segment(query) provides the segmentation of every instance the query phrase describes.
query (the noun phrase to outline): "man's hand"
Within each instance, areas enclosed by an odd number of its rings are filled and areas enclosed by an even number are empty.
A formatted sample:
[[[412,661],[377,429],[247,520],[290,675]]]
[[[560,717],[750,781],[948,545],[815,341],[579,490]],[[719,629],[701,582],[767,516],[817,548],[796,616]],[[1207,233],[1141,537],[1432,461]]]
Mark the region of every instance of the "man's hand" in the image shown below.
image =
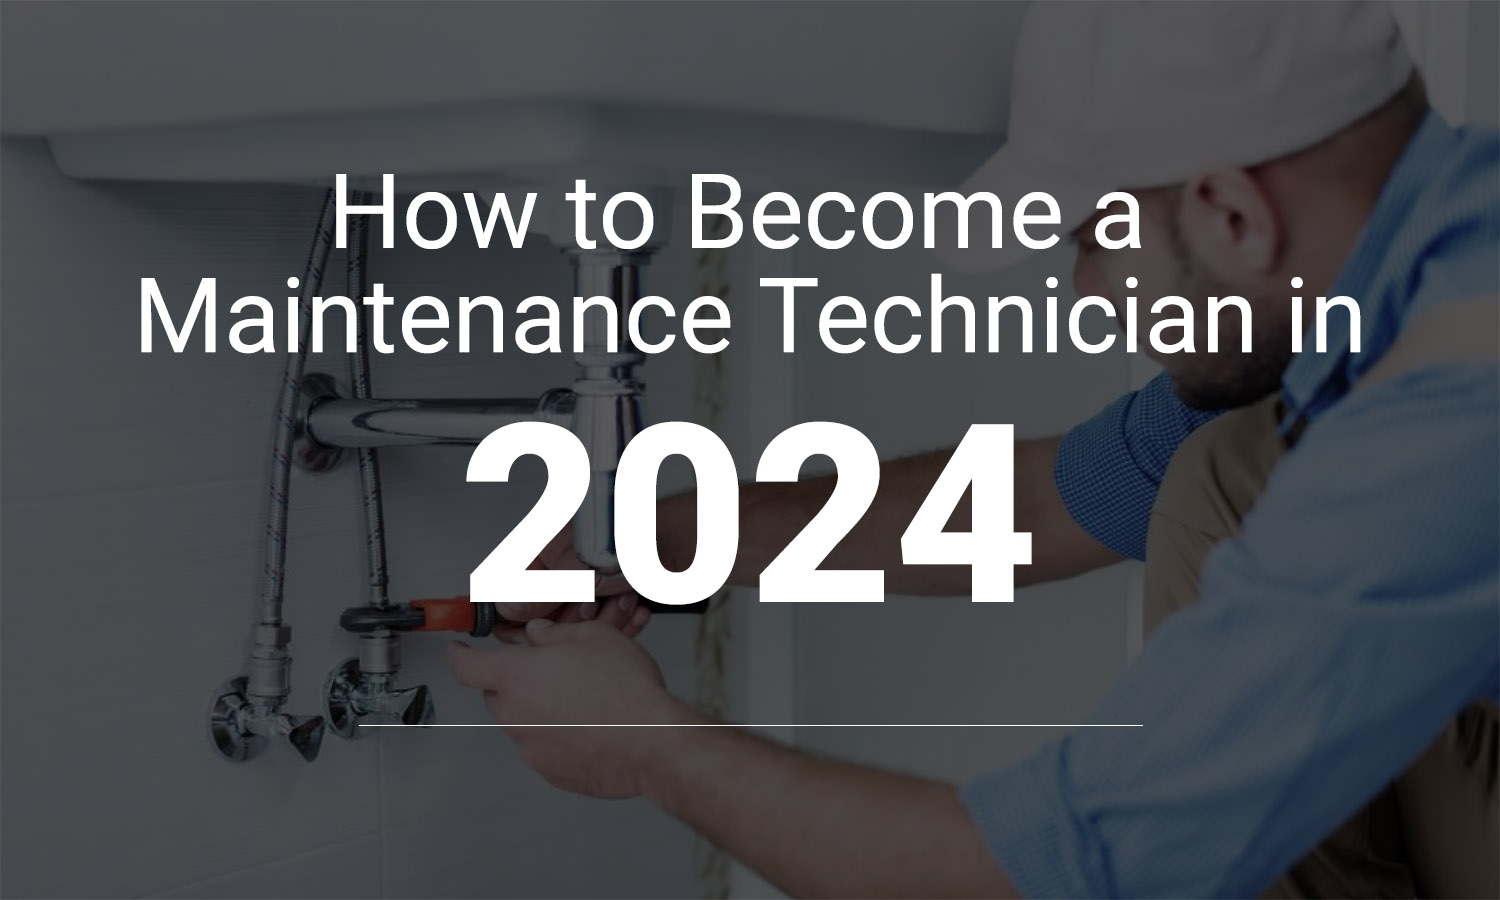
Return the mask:
[[[689,724],[702,720],[667,692],[659,669],[649,655],[615,626],[603,621],[560,623],[538,618],[524,628],[531,645],[480,651],[455,642],[449,650],[449,661],[458,682],[483,691],[488,709],[516,742],[524,761],[556,788],[603,798],[629,798],[643,793],[646,772],[660,739],[676,729],[622,727],[618,726]]]
[[[617,573],[605,573],[595,570],[595,593],[598,600],[593,603],[567,603],[545,602],[519,603],[496,603],[496,610],[504,621],[494,629],[495,636],[504,643],[524,643],[523,627],[526,622],[536,619],[573,623],[595,619],[609,623],[630,637],[637,636],[649,623],[650,611],[639,604],[639,597]],[[574,552],[572,530],[570,526],[561,531],[544,549],[529,568],[535,569],[591,569]]]
[[[455,642],[449,661],[459,682],[483,690],[488,708],[515,740],[524,761],[557,788],[602,798],[643,796],[699,831],[792,896],[1016,896],[963,807],[955,786],[805,755],[732,728],[698,726],[713,724],[670,696],[656,665],[640,646],[613,627],[597,621],[566,624],[537,619],[525,628],[533,644],[480,652]]]

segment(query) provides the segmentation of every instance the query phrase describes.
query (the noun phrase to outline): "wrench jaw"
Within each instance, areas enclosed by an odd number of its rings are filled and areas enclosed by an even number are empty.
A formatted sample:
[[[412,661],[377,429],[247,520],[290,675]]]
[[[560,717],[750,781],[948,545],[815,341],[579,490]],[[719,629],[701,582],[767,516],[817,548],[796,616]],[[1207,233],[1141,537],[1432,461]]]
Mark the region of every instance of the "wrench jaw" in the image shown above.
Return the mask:
[[[340,614],[340,625],[348,632],[362,636],[381,632],[438,631],[461,633],[476,637],[489,636],[497,622],[497,615],[492,604],[471,602],[467,595],[445,598],[419,599],[405,605],[376,606],[370,605],[347,608]]]

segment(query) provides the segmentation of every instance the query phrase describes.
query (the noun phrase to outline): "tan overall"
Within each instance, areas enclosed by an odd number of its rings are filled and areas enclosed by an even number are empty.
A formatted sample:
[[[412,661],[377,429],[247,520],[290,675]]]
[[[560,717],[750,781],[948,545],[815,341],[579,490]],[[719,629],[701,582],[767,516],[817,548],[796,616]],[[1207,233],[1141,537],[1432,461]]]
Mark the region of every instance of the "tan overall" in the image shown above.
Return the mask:
[[[1264,896],[1281,898],[1500,897],[1500,812],[1496,788],[1500,765],[1500,712],[1492,701],[1479,701],[1467,708],[1411,767],[1279,879]],[[1145,626],[1148,633],[1169,615],[1197,599],[1203,563],[1214,544],[1235,534],[1287,447],[1277,428],[1277,410],[1274,398],[1224,415],[1197,430],[1178,450],[1164,477],[1149,526],[1145,583]]]

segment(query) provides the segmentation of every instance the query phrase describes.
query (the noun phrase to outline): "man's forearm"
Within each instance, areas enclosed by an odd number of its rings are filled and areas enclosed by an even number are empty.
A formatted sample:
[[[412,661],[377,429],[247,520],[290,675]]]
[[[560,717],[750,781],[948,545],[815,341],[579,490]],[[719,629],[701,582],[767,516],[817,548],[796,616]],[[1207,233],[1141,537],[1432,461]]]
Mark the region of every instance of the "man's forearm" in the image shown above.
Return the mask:
[[[879,490],[867,513],[822,564],[827,569],[884,569],[887,589],[890,593],[960,595],[970,592],[970,568],[962,566],[901,566],[900,539],[951,456],[951,449],[883,462]],[[1117,561],[1119,557],[1098,543],[1072,519],[1057,490],[1053,475],[1058,437],[1017,442],[1015,454],[1015,528],[1032,534],[1033,563],[1016,569],[1017,585],[1033,584],[1068,577]],[[834,489],[835,476],[824,476],[791,483],[744,483],[740,490],[740,547],[730,582],[754,587],[760,574],[821,509]],[[687,493],[664,501],[659,527],[659,543],[666,557],[684,567],[691,560],[696,530],[696,496]],[[966,494],[947,525],[953,531],[967,530],[971,518],[969,498]]]
[[[645,781],[646,795],[791,896],[957,896],[1012,897],[1017,893],[984,846],[980,834],[961,805],[954,785],[813,757],[759,739],[733,728],[688,727],[659,742],[662,749],[653,755]]]

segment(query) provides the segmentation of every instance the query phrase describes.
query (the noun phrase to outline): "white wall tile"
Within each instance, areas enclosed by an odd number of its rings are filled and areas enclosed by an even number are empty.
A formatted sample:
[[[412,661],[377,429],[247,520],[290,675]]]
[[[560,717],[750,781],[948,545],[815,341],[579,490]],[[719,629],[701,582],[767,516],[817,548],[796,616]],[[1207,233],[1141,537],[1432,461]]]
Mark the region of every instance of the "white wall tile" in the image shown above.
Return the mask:
[[[160,898],[182,898],[186,900],[259,900],[270,897],[296,897],[343,898],[362,900],[379,896],[381,891],[381,838],[372,836],[317,849],[308,853],[252,868],[181,886],[155,895]]]

